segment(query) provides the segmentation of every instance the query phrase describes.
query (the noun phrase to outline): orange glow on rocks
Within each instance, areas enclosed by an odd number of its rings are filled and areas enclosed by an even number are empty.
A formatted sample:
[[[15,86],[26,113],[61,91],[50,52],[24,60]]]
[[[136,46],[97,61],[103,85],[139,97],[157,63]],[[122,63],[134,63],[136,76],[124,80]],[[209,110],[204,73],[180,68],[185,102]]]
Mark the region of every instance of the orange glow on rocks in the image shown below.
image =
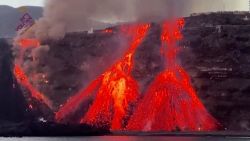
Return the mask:
[[[98,82],[92,82],[88,88],[97,89],[96,97],[93,103],[90,107],[86,115],[81,119],[80,123],[86,123],[93,126],[100,127],[109,126],[113,130],[122,130],[125,126],[123,123],[128,111],[129,105],[135,102],[137,98],[138,92],[138,86],[136,81],[132,78],[131,73],[133,66],[133,56],[137,48],[141,43],[146,35],[148,30],[149,30],[150,26],[149,24],[142,24],[136,25],[128,28],[130,32],[124,32],[128,35],[132,37],[132,42],[131,40],[130,46],[128,50],[122,58],[105,72],[96,80]],[[67,113],[71,113],[72,109],[70,106],[71,104],[75,109],[80,101],[87,100],[83,97],[90,95],[90,91],[84,90],[84,93],[80,93],[74,97],[63,106],[57,113],[56,120],[59,121],[64,117],[60,115],[67,115]],[[100,85],[95,85],[98,83]]]
[[[23,48],[34,47],[39,47],[40,45],[40,41],[36,39],[20,39],[18,43],[19,46]]]
[[[113,33],[113,30],[111,29],[106,29],[101,32],[105,33]]]
[[[133,38],[129,49],[123,58],[114,65],[107,71],[102,75],[104,76],[100,87],[98,91],[94,102],[85,116],[81,121],[81,123],[86,123],[92,125],[99,126],[103,126],[110,125],[112,130],[119,130],[123,129],[124,125],[123,126],[124,119],[126,115],[130,104],[134,103],[136,101],[138,94],[138,86],[136,81],[132,78],[131,73],[133,66],[133,56],[137,48],[141,43],[145,36],[150,26],[150,25],[147,24],[143,25],[138,25],[132,28],[133,32]]]
[[[41,102],[45,104],[50,108],[52,109],[53,108],[52,103],[45,95],[41,93],[30,84],[28,77],[27,77],[21,68],[17,65],[15,65],[14,69],[14,73],[19,83],[28,90],[29,90],[31,94],[31,98],[32,97]]]
[[[173,22],[171,21],[163,23],[161,39],[162,43],[161,53],[164,55],[166,61],[165,70],[156,76],[155,80],[151,83],[143,98],[139,103],[127,126],[127,130],[134,131],[212,131],[218,129],[219,124],[207,111],[197,96],[195,91],[192,87],[189,76],[183,68],[179,65],[178,65],[176,60],[179,49],[176,44],[182,37],[180,30],[184,25],[184,19],[182,19]]]
[[[88,87],[84,89],[80,90],[80,92],[74,96],[69,99],[59,110],[55,115],[55,120],[58,122],[64,122],[62,121],[68,117],[68,116],[76,111],[81,104],[89,99],[90,99],[91,96],[93,96],[93,91],[99,87],[102,79],[103,79],[103,76],[101,76],[96,79],[97,80],[92,81]]]
[[[14,67],[14,69],[13,71],[16,78],[21,85],[30,92],[31,95],[30,96],[35,99],[45,104],[51,109],[53,109],[53,105],[51,101],[43,94],[36,89],[30,82],[28,77],[19,65],[22,60],[25,48],[33,47],[39,47],[40,45],[40,41],[36,39],[21,39],[18,41],[21,51],[20,49],[20,54],[17,58],[17,62]],[[29,108],[32,109],[34,109],[33,108],[32,104],[29,104]]]
[[[92,98],[94,99],[89,106],[85,115],[77,119],[79,123],[83,123],[98,127],[108,127],[112,130],[145,131],[211,131],[219,129],[220,125],[208,112],[200,100],[191,84],[189,75],[177,62],[177,56],[180,50],[177,44],[183,37],[181,31],[185,24],[184,18],[178,20],[165,22],[162,26],[161,40],[162,44],[160,50],[165,62],[165,69],[157,75],[146,91],[142,98],[138,102],[139,94],[139,87],[136,81],[131,74],[134,64],[134,55],[137,49],[143,41],[147,34],[150,28],[151,24],[138,24],[130,26],[122,26],[120,30],[122,32],[131,39],[128,49],[121,58],[93,81],[85,88],[79,91],[76,95],[71,97],[55,114],[55,118],[56,122],[64,122],[68,120],[67,118],[76,112],[85,102],[89,102]],[[49,99],[32,86],[28,78],[19,66],[15,64],[14,72],[19,83],[24,87],[31,92],[32,97],[44,103],[52,109],[52,104]],[[19,44],[23,50],[30,47],[40,47],[40,42],[35,39],[20,39]],[[112,29],[105,29],[103,33],[113,33]],[[137,104],[134,110],[130,107]],[[32,105],[28,106],[32,109]]]

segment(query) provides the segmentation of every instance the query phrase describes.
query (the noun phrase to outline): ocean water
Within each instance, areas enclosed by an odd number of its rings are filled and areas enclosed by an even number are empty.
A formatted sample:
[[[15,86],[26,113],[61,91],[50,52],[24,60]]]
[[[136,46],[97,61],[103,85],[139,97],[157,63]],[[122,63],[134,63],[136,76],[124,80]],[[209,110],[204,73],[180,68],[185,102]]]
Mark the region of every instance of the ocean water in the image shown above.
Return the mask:
[[[0,136],[0,141],[250,141],[250,138],[242,138],[236,137],[238,138],[226,137],[178,137],[160,136],[90,136],[86,137],[35,137],[11,138],[1,138]]]

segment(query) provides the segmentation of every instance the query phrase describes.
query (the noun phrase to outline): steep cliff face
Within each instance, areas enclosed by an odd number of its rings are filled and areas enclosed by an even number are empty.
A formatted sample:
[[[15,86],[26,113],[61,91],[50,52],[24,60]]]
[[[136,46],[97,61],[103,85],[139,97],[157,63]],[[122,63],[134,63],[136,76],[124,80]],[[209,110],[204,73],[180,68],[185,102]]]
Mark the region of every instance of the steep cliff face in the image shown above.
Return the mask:
[[[214,14],[207,15],[201,15],[187,18],[187,24],[183,31],[185,37],[181,44],[183,45],[183,51],[180,56],[182,64],[189,72],[193,81],[193,85],[206,106],[221,123],[225,125],[226,128],[234,130],[249,130],[250,126],[250,113],[249,109],[250,95],[250,39],[250,20],[247,18],[250,17],[248,13],[235,14],[231,13],[217,14]]]
[[[13,58],[12,54],[11,47],[5,39],[0,39],[0,101],[0,136],[66,136],[89,135],[103,135],[109,133],[107,129],[96,129],[86,125],[63,125],[57,124],[53,122],[53,111],[51,111],[44,105],[40,102],[34,99],[27,97],[28,91],[24,89],[18,84],[16,79],[13,73]],[[33,108],[30,108],[27,101],[28,99],[32,99]]]
[[[25,120],[25,119],[28,115],[28,111],[26,110],[27,106],[27,104],[20,88],[15,80],[13,75],[12,72],[12,67],[13,63],[12,62],[13,58],[11,54],[11,48],[4,39],[0,39],[0,90],[0,123],[7,122],[19,122]]]
[[[181,48],[181,52],[179,56],[180,63],[189,73],[192,79],[192,83],[198,94],[208,110],[229,130],[249,130],[250,126],[250,111],[248,110],[250,99],[249,93],[250,89],[250,22],[248,13],[232,13],[218,13],[204,14],[188,17],[186,19],[186,24],[183,30],[184,39],[180,42]],[[52,97],[55,99],[61,95],[62,90],[66,97],[69,97],[81,87],[87,86],[89,81],[84,81],[89,77],[89,70],[94,72],[89,80],[94,78],[98,74],[102,73],[112,62],[107,58],[119,51],[120,49],[115,50],[111,47],[119,47],[119,41],[117,39],[118,34],[115,32],[111,34],[103,34],[99,31],[95,31],[93,34],[83,33],[74,33],[68,34],[65,38],[60,41],[54,42],[48,42],[52,49],[50,52],[54,57],[60,54],[62,64],[67,64],[64,69],[69,69],[73,71],[63,71],[66,77],[71,77],[72,83],[59,84],[53,89],[54,93]],[[153,25],[147,37],[137,50],[135,58],[135,66],[133,71],[133,75],[140,84],[140,90],[142,94],[153,79],[163,68],[163,62],[159,50],[161,43],[160,39],[161,27],[159,23]],[[54,71],[58,76],[52,75],[55,82],[61,80],[61,73]],[[72,87],[73,82],[78,82],[79,85],[74,87],[73,91],[64,91],[63,89],[68,89]],[[87,65],[87,68],[83,67],[80,71],[79,67],[81,63]],[[77,52],[82,55],[71,55]],[[61,98],[61,103],[67,98]],[[117,27],[113,27],[112,30],[116,31]],[[99,66],[97,72],[95,66]],[[71,54],[69,57],[65,54]],[[74,78],[78,76],[79,80]],[[115,57],[119,58],[120,54]],[[80,76],[75,71],[79,72]],[[105,60],[104,62],[100,60]]]
[[[250,22],[250,14],[246,13],[213,13],[193,16],[185,18],[186,24],[183,30],[184,39],[180,42],[181,50],[179,57],[179,62],[188,72],[191,77],[192,83],[199,97],[213,116],[219,120],[228,130],[250,130],[250,112],[249,108],[250,98]],[[101,31],[94,31],[94,33],[69,33],[62,39],[57,41],[47,40],[41,44],[50,46],[50,49],[44,52],[40,52],[35,63],[28,68],[28,72],[36,72],[46,74],[48,78],[48,83],[38,82],[32,82],[40,90],[50,98],[58,108],[70,97],[80,90],[88,85],[90,81],[103,72],[119,58],[120,58],[126,49],[127,39],[123,38],[118,31],[119,26],[111,28],[113,32],[109,33]],[[160,39],[161,31],[161,24],[153,22],[152,27],[144,41],[138,48],[135,57],[135,66],[133,70],[133,77],[138,81],[140,88],[141,96],[143,96],[145,90],[155,77],[163,68],[163,60],[160,53],[160,49],[161,43]],[[0,81],[0,87],[8,84],[3,81]],[[26,61],[32,58],[29,56]],[[9,82],[8,86],[13,84]],[[5,57],[1,57],[3,61]],[[91,100],[87,102],[91,103]]]
[[[52,121],[53,119],[53,112],[49,110],[46,106],[38,101],[37,101],[30,97],[28,97],[29,92],[19,85],[13,73],[14,61],[13,62],[14,59],[12,53],[11,47],[7,42],[5,39],[0,39],[0,51],[1,49],[0,56],[0,90],[0,121],[1,125],[7,125],[10,123],[16,123],[37,120],[42,117],[46,117],[46,119]],[[30,99],[35,106],[36,107],[30,108],[28,102]]]

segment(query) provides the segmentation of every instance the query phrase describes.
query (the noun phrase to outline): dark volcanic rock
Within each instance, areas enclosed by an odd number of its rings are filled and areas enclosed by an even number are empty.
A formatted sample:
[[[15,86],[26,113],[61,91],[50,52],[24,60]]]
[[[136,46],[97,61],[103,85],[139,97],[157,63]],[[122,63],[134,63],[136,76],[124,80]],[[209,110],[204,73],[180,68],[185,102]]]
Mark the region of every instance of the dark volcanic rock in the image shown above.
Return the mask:
[[[12,126],[13,129],[15,127],[11,125],[17,125],[19,122],[30,121],[36,120],[40,118],[46,117],[46,120],[52,121],[54,119],[53,112],[46,107],[45,105],[38,101],[30,97],[25,97],[30,93],[25,90],[23,90],[16,80],[12,70],[14,65],[13,62],[13,58],[11,50],[11,46],[7,44],[6,40],[0,38],[0,94],[0,136],[3,135],[11,134],[13,132],[8,132],[7,128],[9,127],[7,126]],[[29,107],[28,101],[29,103],[31,101],[33,107],[31,110]],[[14,129],[19,130],[17,126],[16,128]],[[2,134],[3,132],[8,133],[6,134]],[[5,128],[7,130],[2,130]],[[21,133],[25,134],[25,132]],[[29,99],[30,101],[27,100]]]
[[[15,78],[12,73],[13,64],[12,61],[11,48],[4,39],[0,39],[0,123],[1,125],[1,121],[16,122],[18,122],[24,120],[29,115],[27,109],[27,104],[21,90],[16,81]]]
[[[181,52],[179,56],[180,62],[190,75],[193,86],[196,90],[198,95],[207,108],[222,124],[226,128],[230,130],[250,130],[250,112],[248,109],[250,101],[250,36],[250,26],[249,13],[237,13],[227,12],[225,13],[215,13],[198,15],[185,18],[186,24],[183,30],[184,39],[180,42]],[[67,85],[63,85],[64,80],[53,90],[55,95],[51,98],[59,97],[55,94],[68,97],[78,91],[79,86],[85,87],[89,81],[84,84],[81,84],[82,78],[88,78],[88,70],[79,70],[77,66],[82,63],[87,62],[95,73],[91,78],[103,72],[113,62],[104,55],[111,55],[118,51],[111,48],[110,52],[110,46],[119,46],[116,32],[109,35],[104,35],[99,31],[95,31],[94,34],[80,33],[73,33],[69,34],[63,39],[57,42],[51,41],[47,42],[51,47],[50,54],[62,61],[65,66],[64,70],[71,69],[71,71],[66,71],[64,77],[74,77],[75,74],[79,74],[78,85],[75,79],[64,79],[71,81]],[[152,24],[152,27],[144,41],[139,47],[135,56],[135,66],[133,71],[133,75],[140,85],[142,95],[147,87],[158,73],[163,69],[163,60],[159,52],[161,43],[160,39],[161,29],[161,24]],[[53,80],[61,80],[60,70],[58,71],[55,70],[52,76]],[[104,62],[90,63],[89,58],[96,60],[107,60]],[[103,63],[105,64],[96,72],[95,67]],[[68,56],[69,52],[73,54],[79,53],[83,55],[72,55]],[[73,88],[72,92],[64,91],[70,88]],[[60,102],[68,98],[62,96]],[[118,27],[114,27],[113,30],[116,31]],[[119,58],[120,55],[112,58]],[[54,66],[49,67],[54,68]]]
[[[76,93],[81,89],[86,86],[94,79],[101,74],[117,60],[126,49],[126,45],[127,43],[114,28],[114,32],[110,34],[108,33],[104,33],[101,31],[97,31],[93,34],[83,33],[70,33],[66,35],[64,39],[57,41],[45,41],[44,44],[48,44],[50,46],[50,50],[44,54],[42,54],[42,57],[32,70],[46,73],[48,75],[49,85],[42,85],[41,91],[46,94],[49,98],[53,100],[54,104],[58,107],[63,103],[71,96]]]
[[[250,104],[250,52],[250,20],[247,18],[250,17],[250,13],[239,13],[235,14],[231,13],[215,13],[208,15],[202,15],[186,18],[186,25],[183,31],[184,39],[181,43],[182,47],[182,52],[180,56],[183,67],[188,71],[192,78],[193,85],[195,88],[199,96],[210,112],[229,130],[250,130],[250,112],[249,108]]]
[[[223,126],[229,130],[250,130],[250,50],[250,26],[249,13],[229,13],[221,13],[203,14],[185,18],[186,24],[183,30],[184,39],[180,43],[181,52],[179,55],[179,61],[185,69],[190,74],[192,84],[201,100],[209,111]],[[82,88],[87,86],[89,82],[99,75],[119,58],[127,46],[126,41],[116,32],[118,27],[113,27],[113,33],[107,34],[100,31],[96,31],[92,34],[84,33],[68,33],[65,38],[57,41],[47,40],[43,44],[50,46],[50,50],[43,54],[33,70],[48,74],[49,85],[42,85],[41,91],[53,100],[54,104],[58,107]],[[163,68],[163,60],[159,52],[161,44],[160,38],[161,28],[161,24],[152,24],[152,27],[142,44],[139,46],[135,56],[135,66],[132,74],[140,85],[140,90],[142,94],[155,77]],[[20,115],[21,119],[29,119],[30,117],[24,118],[26,107],[22,94],[18,95],[12,95],[13,91],[5,91],[11,94],[7,96],[0,91],[1,96],[0,110],[0,119],[6,119],[7,116],[1,112],[6,113],[13,117]],[[69,127],[73,132],[69,132],[65,130],[57,130],[55,134],[44,132],[44,134],[40,134],[40,130],[50,130],[61,128],[67,128],[67,126],[59,125],[52,123],[46,123],[44,126],[39,123],[27,123],[26,122],[11,127],[22,127],[23,131],[28,131],[26,135],[56,135],[62,133],[69,135],[76,133],[82,134],[76,129],[82,129],[74,126]],[[0,57],[0,63],[8,67],[0,66],[0,90],[6,87],[11,87],[14,80],[6,83],[9,78],[13,77],[8,66],[9,62],[6,63],[5,57]],[[92,99],[90,99],[78,109],[76,115],[72,115],[72,119],[76,122],[82,117]],[[13,98],[23,106],[13,106],[11,111],[5,109],[5,104],[13,105]],[[46,111],[45,107],[32,114],[37,115],[45,109],[46,113],[53,117],[53,111]],[[1,134],[6,136],[8,132],[14,130],[7,130]],[[21,133],[15,131],[13,135],[20,135]],[[31,125],[34,132],[28,130]],[[5,73],[7,77],[1,77]]]

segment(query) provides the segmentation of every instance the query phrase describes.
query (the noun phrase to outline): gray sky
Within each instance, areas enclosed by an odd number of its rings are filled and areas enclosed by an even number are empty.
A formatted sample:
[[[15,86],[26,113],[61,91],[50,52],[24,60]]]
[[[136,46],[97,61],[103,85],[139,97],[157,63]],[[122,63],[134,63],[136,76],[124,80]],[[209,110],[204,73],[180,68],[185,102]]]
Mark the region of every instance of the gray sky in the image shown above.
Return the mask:
[[[0,5],[9,5],[13,7],[17,7],[26,5],[39,6],[43,6],[45,0],[0,0]],[[224,10],[234,10],[247,11],[249,9],[248,6],[248,0],[217,0],[219,1],[223,1],[225,3]],[[197,0],[197,5],[199,6],[193,6],[193,10],[196,11],[200,11],[203,6],[202,5],[202,0]],[[213,2],[213,0],[205,0],[207,1],[211,1],[211,4],[207,7],[215,7],[217,6],[216,3]]]
[[[192,8],[193,11],[204,11],[202,10],[208,11],[214,9],[220,9],[224,11],[224,10],[227,11],[237,11],[235,10],[242,11],[248,11],[249,9],[248,2],[249,0],[193,0],[193,2],[195,2],[194,6]],[[221,3],[219,4],[217,4],[216,1],[219,3]],[[211,3],[207,3],[208,1]],[[203,1],[206,1],[206,4],[205,2]],[[221,5],[222,2],[223,5]],[[198,5],[200,6],[195,6]]]
[[[35,6],[42,6],[44,5],[44,1],[46,0],[0,0],[0,5],[8,5],[13,7],[28,6],[26,5]]]

